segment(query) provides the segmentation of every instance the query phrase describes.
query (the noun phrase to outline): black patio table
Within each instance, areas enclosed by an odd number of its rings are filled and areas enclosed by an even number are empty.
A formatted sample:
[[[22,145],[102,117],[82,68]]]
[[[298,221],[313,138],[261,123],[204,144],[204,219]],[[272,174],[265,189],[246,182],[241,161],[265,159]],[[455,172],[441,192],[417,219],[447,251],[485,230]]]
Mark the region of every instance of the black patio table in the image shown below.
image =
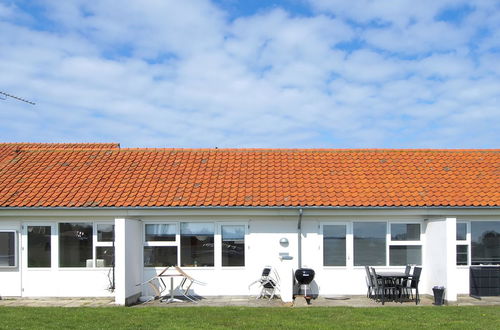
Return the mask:
[[[381,279],[382,279],[382,305],[384,305],[385,301],[385,282],[388,280],[401,283],[402,280],[411,278],[411,275],[404,272],[377,272],[377,277]]]

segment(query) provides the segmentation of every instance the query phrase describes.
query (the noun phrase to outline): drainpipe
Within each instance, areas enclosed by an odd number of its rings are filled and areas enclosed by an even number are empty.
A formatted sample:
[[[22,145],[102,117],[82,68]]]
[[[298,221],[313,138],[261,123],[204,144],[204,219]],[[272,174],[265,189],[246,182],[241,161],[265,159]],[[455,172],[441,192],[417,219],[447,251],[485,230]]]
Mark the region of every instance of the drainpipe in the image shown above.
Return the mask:
[[[302,222],[303,210],[302,208],[299,208],[298,229],[298,268],[302,268],[302,238],[301,231],[302,233],[301,226]]]

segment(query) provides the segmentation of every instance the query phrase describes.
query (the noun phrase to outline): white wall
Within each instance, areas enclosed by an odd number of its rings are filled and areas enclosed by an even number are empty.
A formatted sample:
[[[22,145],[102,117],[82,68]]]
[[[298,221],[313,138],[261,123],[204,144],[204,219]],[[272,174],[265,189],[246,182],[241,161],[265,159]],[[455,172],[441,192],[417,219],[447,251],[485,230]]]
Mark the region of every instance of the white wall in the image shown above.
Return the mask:
[[[142,282],[142,231],[142,226],[141,221],[133,219],[117,218],[115,221],[115,259],[116,279],[115,302],[120,305],[127,305],[135,302],[141,293],[141,287],[136,285]]]
[[[426,245],[424,251],[424,261],[422,277],[426,280],[422,283],[424,293],[432,293],[432,287],[437,286],[445,286],[445,299],[449,301],[457,301],[457,295],[456,256],[456,218],[446,218],[430,219],[426,221]]]

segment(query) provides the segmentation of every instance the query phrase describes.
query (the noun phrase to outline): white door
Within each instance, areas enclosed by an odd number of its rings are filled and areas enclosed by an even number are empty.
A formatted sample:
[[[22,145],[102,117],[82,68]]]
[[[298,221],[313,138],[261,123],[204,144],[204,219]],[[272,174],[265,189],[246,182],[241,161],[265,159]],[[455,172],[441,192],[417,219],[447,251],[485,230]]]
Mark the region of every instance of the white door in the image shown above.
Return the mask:
[[[43,296],[52,296],[56,295],[57,288],[53,288],[54,278],[54,268],[56,264],[55,255],[57,244],[55,228],[55,224],[51,223],[23,223],[22,248],[22,295],[26,297]]]

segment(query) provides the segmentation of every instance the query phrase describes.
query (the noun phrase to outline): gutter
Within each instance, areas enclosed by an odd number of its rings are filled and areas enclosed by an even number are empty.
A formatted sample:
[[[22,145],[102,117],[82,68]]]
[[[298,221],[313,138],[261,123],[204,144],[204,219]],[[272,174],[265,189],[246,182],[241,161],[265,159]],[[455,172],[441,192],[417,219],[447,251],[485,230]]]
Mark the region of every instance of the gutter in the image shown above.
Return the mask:
[[[299,215],[297,227],[298,231],[298,268],[302,268],[302,231],[301,229],[303,213],[303,209],[299,207],[298,212],[299,210]]]

